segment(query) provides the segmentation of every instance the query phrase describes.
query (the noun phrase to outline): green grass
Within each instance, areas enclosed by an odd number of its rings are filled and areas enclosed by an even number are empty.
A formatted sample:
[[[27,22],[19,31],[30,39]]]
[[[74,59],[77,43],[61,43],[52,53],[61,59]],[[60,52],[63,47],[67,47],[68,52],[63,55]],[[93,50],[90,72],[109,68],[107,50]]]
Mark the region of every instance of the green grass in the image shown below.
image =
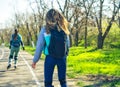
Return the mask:
[[[34,48],[30,46],[25,46],[25,50],[32,55],[34,55],[35,51],[35,48]]]
[[[105,76],[103,75],[107,76],[103,78],[113,77],[112,76],[116,77],[120,77],[120,49],[114,48],[116,49],[105,49],[97,50],[93,48],[84,49],[83,47],[72,47],[71,49],[70,47],[69,55],[67,59],[67,76],[70,78],[80,78],[82,76],[91,75],[95,75],[96,77],[100,75]],[[116,87],[120,86],[120,80],[112,79],[114,80],[108,83],[109,82],[107,82],[103,84],[99,87]],[[26,50],[33,55],[35,51],[35,48],[27,47],[26,46]],[[87,84],[81,81],[76,84],[80,86]],[[89,85],[87,86],[83,86],[86,87],[94,87],[93,85]],[[95,80],[99,83],[100,82],[102,82],[98,80],[100,79]]]
[[[78,79],[82,77],[80,76],[92,75],[96,76],[91,78],[99,77],[97,78],[99,79],[95,79],[95,82],[91,85],[87,85],[86,86],[87,82],[80,82],[82,81],[77,82],[77,86],[78,85],[81,87],[96,87],[95,84],[95,83],[101,86],[97,86],[99,87],[120,87],[120,49],[108,49],[96,50],[92,48],[85,49],[81,47],[72,47],[71,49],[70,47],[69,57],[68,55],[67,62],[67,66],[68,64],[67,71],[67,75],[71,78],[78,78]],[[113,79],[112,76],[115,77],[119,77],[119,79]],[[103,75],[104,80],[100,80],[100,79]],[[107,81],[106,80],[107,78],[111,78],[111,80]],[[83,86],[80,85],[85,85]],[[89,83],[89,80],[88,81]]]
[[[68,75],[74,77],[74,78],[80,76],[82,73],[82,75],[89,74],[102,74],[111,75],[120,76],[120,50],[118,49],[113,49],[105,50],[107,49],[99,50],[95,50],[91,51],[91,48],[88,48],[86,51],[84,48],[76,47],[72,47],[70,50],[68,58]]]
[[[29,53],[34,56],[34,55],[36,48],[34,48],[30,46],[25,46],[25,50]],[[42,53],[41,59],[44,59],[45,57],[44,53],[43,55]]]

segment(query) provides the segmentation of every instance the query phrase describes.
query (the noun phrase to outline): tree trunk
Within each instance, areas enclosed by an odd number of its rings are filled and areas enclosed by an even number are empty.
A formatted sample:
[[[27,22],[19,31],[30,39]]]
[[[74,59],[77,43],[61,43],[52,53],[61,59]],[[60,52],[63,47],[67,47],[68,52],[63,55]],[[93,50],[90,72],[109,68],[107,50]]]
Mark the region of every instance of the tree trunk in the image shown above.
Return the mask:
[[[97,48],[99,49],[102,49],[103,47],[104,40],[103,39],[102,34],[99,33],[98,36],[98,43],[97,46],[98,44]]]
[[[28,31],[28,35],[27,39],[29,39],[29,41],[28,42],[30,41],[31,43],[33,41],[31,31],[30,33],[29,27],[27,22],[26,25]],[[29,43],[27,43],[27,44],[31,44]]]
[[[75,46],[78,46],[78,29],[75,34]]]
[[[85,21],[86,19],[85,24],[85,35],[84,42],[85,40],[84,47],[87,48],[87,32],[88,20],[88,13],[86,13],[86,17]]]
[[[87,25],[85,25],[85,37],[84,42],[85,40],[84,47],[87,48]]]
[[[30,43],[29,34],[28,36],[27,34],[27,44],[29,47]]]
[[[71,48],[72,46],[72,35],[69,35],[70,45]]]
[[[98,49],[102,49],[103,47],[103,42],[102,29],[102,15],[103,9],[103,5],[104,0],[103,1],[101,0],[100,1],[100,8],[99,17],[99,21],[96,17],[96,20],[98,28],[98,33],[99,31],[98,36],[98,40],[97,47]]]
[[[118,17],[119,27],[120,29],[120,17]]]

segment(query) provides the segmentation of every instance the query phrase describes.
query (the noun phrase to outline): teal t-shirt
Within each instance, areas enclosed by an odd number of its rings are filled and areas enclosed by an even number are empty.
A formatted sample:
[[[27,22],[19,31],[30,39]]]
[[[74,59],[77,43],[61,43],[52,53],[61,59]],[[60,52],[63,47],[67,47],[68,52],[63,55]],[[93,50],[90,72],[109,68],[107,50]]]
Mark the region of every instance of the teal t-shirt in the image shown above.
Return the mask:
[[[13,34],[11,40],[10,44],[15,47],[20,47],[21,42],[22,38],[20,34],[17,34],[16,39],[14,39],[15,34]]]
[[[49,43],[50,45],[50,40],[51,34],[47,34],[46,32],[44,33],[45,41],[46,45],[44,49],[44,53],[45,55],[49,55],[48,49]]]

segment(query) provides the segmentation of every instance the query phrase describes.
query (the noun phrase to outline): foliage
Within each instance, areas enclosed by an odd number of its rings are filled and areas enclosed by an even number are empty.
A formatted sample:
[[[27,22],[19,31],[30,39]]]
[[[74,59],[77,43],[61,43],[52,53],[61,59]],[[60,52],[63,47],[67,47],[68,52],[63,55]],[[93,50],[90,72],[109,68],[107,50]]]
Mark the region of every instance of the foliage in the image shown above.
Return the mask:
[[[32,55],[34,55],[35,49],[35,48],[30,47],[32,46],[25,46],[25,50]]]
[[[70,73],[71,73],[73,77],[77,77],[81,75],[82,74],[100,74],[113,75],[120,76],[120,72],[118,68],[120,68],[120,61],[119,57],[120,57],[119,53],[120,51],[119,49],[112,49],[106,50],[108,49],[99,50],[95,50],[91,48],[90,48],[86,50],[82,48],[78,47],[73,47],[70,49],[70,53],[68,57],[68,74],[70,77]]]
[[[30,46],[25,46],[25,50],[32,55],[34,55],[36,48],[34,48]],[[41,58],[44,59],[45,57],[45,55],[43,53]]]

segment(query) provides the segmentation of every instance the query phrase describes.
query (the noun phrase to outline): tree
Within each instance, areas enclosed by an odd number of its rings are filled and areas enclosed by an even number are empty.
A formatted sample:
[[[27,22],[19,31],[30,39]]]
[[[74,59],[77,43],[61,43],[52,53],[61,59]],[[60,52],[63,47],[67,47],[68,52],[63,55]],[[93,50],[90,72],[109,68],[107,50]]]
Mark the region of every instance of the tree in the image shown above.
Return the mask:
[[[119,12],[120,6],[120,2],[117,6],[116,1],[116,0],[111,1],[113,2],[113,8],[112,12],[111,16],[112,14],[111,18],[109,18],[108,24],[105,30],[105,32],[103,32],[103,30],[101,29],[103,29],[102,25],[103,17],[103,9],[104,5],[102,4],[104,4],[104,0],[99,0],[100,5],[99,8],[99,17],[96,16],[98,15],[95,15],[97,27],[98,29],[98,40],[97,47],[98,49],[102,49],[103,47],[104,41],[110,30],[113,23],[115,19],[116,14]]]
[[[85,35],[84,39],[85,43],[84,42],[84,47],[87,48],[87,39],[88,25],[88,20],[89,18],[88,17],[92,7],[93,3],[95,3],[95,1],[93,0],[82,0],[82,2],[81,2],[85,11]]]

